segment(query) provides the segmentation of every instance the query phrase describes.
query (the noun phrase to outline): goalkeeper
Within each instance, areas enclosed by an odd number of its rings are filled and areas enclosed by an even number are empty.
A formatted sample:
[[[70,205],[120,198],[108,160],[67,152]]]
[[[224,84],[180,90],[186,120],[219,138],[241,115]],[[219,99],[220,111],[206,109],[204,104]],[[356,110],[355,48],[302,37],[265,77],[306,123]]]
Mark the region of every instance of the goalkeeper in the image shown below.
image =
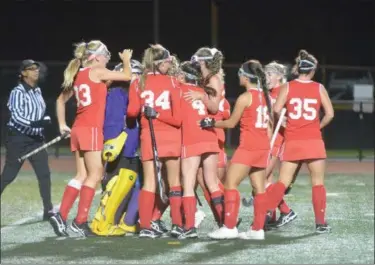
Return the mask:
[[[107,97],[104,127],[104,141],[103,160],[106,161],[106,171],[102,183],[103,194],[97,211],[91,226],[92,231],[97,235],[106,236],[119,236],[136,232],[136,227],[138,219],[138,195],[141,188],[141,181],[140,177],[141,169],[141,165],[137,150],[139,146],[139,128],[137,119],[131,119],[126,117],[128,102],[128,88],[129,84],[125,82],[113,82],[110,86]],[[142,73],[142,68],[140,63],[132,59],[131,64],[133,76],[132,80]],[[118,64],[114,69],[121,71],[122,64]]]

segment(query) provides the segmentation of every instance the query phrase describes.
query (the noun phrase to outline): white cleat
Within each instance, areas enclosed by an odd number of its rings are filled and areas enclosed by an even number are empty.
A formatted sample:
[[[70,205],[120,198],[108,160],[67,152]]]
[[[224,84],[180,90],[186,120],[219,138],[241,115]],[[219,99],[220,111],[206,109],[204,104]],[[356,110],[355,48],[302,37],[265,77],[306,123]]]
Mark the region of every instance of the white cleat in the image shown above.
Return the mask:
[[[233,239],[237,238],[239,233],[237,227],[235,227],[232,229],[227,228],[224,224],[222,227],[208,234],[208,237],[212,239]]]
[[[259,230],[253,230],[251,229],[246,232],[243,232],[238,235],[238,236],[240,239],[249,240],[264,240],[265,238],[265,234],[263,229]]]
[[[203,211],[198,209],[195,214],[195,228],[199,228],[200,225],[203,221],[205,219],[206,215]]]

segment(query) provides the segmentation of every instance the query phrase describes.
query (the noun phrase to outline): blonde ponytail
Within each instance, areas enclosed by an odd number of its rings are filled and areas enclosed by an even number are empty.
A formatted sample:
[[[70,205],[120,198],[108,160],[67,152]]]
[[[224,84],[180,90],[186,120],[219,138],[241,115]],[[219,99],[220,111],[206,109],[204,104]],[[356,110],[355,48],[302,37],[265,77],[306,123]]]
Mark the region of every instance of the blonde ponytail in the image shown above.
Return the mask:
[[[70,61],[68,65],[64,71],[64,80],[62,86],[64,92],[68,92],[73,90],[73,86],[74,80],[78,72],[81,65],[82,58],[84,57],[86,50],[86,46],[88,45],[84,42],[80,42],[82,43],[77,44],[75,49],[74,52],[74,56],[75,58]]]

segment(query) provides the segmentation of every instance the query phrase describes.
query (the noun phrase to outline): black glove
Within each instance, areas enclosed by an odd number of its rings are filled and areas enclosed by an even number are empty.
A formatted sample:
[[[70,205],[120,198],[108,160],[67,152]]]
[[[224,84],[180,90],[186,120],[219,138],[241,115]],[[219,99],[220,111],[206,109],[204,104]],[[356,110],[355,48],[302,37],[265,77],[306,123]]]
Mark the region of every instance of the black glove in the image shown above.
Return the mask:
[[[214,118],[206,117],[206,118],[200,121],[200,127],[203,128],[213,128],[215,125],[215,120]]]
[[[156,113],[156,110],[149,106],[145,106],[144,109],[144,114],[146,118],[156,119],[155,118],[157,117],[158,113],[157,111]]]
[[[30,126],[34,128],[42,128],[46,126],[51,124],[51,118],[49,116],[45,116],[40,120],[36,121],[32,121],[30,122]]]

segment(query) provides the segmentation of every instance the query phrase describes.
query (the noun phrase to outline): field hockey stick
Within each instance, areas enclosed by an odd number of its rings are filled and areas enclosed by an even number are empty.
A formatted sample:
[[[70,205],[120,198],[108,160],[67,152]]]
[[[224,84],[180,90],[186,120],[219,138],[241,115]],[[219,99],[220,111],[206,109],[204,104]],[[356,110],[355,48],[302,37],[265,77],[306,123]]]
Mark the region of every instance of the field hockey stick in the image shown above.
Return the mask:
[[[195,196],[200,207],[202,207],[203,206],[201,201],[198,195],[196,190],[194,190]]]
[[[168,202],[168,198],[165,193],[164,183],[163,182],[161,174],[161,164],[159,160],[157,149],[156,142],[155,134],[153,125],[152,118],[148,118],[150,130],[152,144],[153,154],[154,172],[157,179],[159,191],[159,195],[163,203],[167,203]]]
[[[46,143],[32,151],[23,156],[19,158],[18,159],[18,160],[20,163],[27,159],[28,158],[34,155],[43,150],[67,137],[70,133],[68,132],[64,132],[63,134]]]
[[[276,127],[273,134],[271,138],[270,147],[270,155],[275,143],[277,135],[281,127],[283,120],[284,117],[286,113],[286,109],[284,107],[281,111],[280,116],[277,123]],[[243,199],[242,197],[242,203],[245,207],[249,207],[253,205],[253,199],[251,196],[248,200],[245,196]]]

